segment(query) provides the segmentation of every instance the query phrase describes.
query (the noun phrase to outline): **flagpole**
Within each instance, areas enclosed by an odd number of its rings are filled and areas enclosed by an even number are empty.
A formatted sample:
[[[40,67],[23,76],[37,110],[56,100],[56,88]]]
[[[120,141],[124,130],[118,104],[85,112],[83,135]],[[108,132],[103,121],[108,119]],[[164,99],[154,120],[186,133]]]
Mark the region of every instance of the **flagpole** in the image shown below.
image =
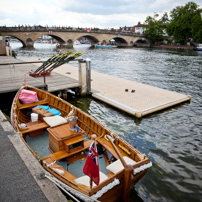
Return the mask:
[[[94,134],[91,136],[92,142],[95,141],[95,140],[97,136]],[[90,187],[89,191],[93,190],[92,189],[92,186],[93,182],[91,178],[90,179]]]

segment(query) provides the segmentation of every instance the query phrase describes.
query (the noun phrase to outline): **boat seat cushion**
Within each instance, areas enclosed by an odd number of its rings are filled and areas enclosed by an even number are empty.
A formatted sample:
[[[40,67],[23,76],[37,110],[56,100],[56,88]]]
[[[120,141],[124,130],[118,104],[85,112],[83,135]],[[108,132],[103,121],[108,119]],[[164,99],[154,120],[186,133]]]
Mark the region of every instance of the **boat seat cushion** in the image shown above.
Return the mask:
[[[50,117],[45,117],[43,118],[46,123],[51,127],[57,126],[62,124],[67,123],[67,120],[64,118],[58,115]]]
[[[46,110],[51,113],[55,116],[57,115],[61,115],[60,111],[56,110],[55,108],[51,108],[51,109]]]
[[[39,101],[38,97],[36,92],[34,91],[23,89],[22,90],[20,93],[19,98],[23,104],[28,104],[33,103]]]
[[[120,160],[119,158],[118,160],[117,160],[106,167],[107,170],[115,174],[120,171],[124,169],[124,167],[121,161]],[[126,156],[123,157],[123,158],[125,161],[127,165],[133,165],[137,162],[135,161],[130,158]]]
[[[80,184],[87,186],[90,186],[90,177],[86,175],[81,177],[80,177],[74,180],[75,183]],[[106,175],[100,171],[99,174],[100,172],[100,183],[106,180],[107,179],[108,179],[107,175]],[[93,181],[93,186],[98,186],[94,183]]]

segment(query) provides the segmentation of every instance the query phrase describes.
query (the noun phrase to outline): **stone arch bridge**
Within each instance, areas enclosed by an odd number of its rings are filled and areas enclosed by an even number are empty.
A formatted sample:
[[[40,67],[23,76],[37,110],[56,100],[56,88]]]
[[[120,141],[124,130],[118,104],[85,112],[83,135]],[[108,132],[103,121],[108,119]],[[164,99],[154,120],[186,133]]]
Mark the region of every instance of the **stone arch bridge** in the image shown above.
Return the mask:
[[[72,45],[78,38],[83,37],[87,38],[91,43],[91,45],[94,45],[98,43],[107,44],[109,40],[114,39],[118,47],[131,47],[137,45],[138,47],[138,44],[142,46],[149,46],[150,44],[149,40],[142,36],[129,32],[128,33],[112,30],[89,29],[77,28],[59,28],[39,27],[0,27],[0,31],[3,36],[11,36],[17,38],[22,43],[24,47],[33,47],[34,44],[36,40],[40,37],[44,35],[48,35],[51,36],[58,41],[59,44],[67,44]]]

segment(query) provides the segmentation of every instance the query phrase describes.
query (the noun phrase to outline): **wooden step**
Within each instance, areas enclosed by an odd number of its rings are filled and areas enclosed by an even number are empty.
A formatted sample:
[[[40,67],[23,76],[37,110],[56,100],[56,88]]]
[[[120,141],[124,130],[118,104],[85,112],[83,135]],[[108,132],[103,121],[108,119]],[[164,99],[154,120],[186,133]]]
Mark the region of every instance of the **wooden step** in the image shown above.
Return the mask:
[[[51,158],[53,161],[57,160],[61,160],[65,158],[70,154],[66,152],[68,151],[64,150],[62,150],[57,152],[56,152],[47,156],[43,157],[43,159]]]
[[[84,139],[82,136],[78,136],[71,139],[67,139],[69,140],[64,141],[65,145],[68,146],[72,145],[76,143],[84,141],[85,137]]]

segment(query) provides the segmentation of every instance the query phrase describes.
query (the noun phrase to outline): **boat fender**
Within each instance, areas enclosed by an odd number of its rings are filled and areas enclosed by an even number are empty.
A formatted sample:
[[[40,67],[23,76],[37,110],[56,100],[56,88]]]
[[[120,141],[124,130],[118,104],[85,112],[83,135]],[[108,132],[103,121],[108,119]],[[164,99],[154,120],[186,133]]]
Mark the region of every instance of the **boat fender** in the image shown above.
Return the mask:
[[[28,126],[24,123],[20,123],[22,124],[18,124],[18,125],[20,128],[24,128]]]
[[[48,164],[44,161],[47,165],[47,167],[53,166],[56,162],[57,161],[51,162],[53,163]]]
[[[57,168],[51,168],[54,170],[59,173],[59,174],[64,175],[64,171]]]
[[[152,162],[147,163],[149,164],[145,164],[141,166],[134,169],[133,174],[133,175],[137,175],[136,174],[145,170],[151,167],[152,167]]]
[[[71,107],[72,109],[67,116],[70,117],[68,116],[73,116],[74,112],[74,108],[72,104]]]
[[[111,189],[113,189],[116,185],[120,184],[120,183],[119,179],[116,179],[115,177],[114,181],[113,181],[107,185],[105,186],[95,194],[91,196],[93,199],[97,199],[100,198],[100,197]]]

